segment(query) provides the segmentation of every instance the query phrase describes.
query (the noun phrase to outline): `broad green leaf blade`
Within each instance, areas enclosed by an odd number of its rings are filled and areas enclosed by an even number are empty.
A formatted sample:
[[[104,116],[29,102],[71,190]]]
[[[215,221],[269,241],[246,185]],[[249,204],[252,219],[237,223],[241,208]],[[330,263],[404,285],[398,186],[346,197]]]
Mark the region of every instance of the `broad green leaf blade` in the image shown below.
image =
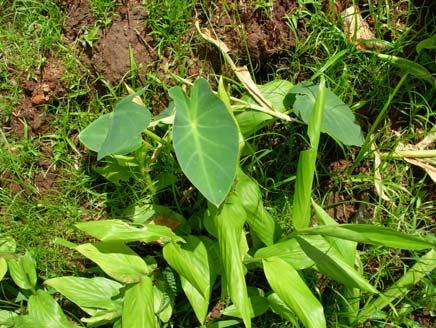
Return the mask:
[[[436,250],[430,250],[415,263],[412,268],[407,271],[403,276],[384,292],[375,300],[364,307],[358,315],[358,322],[364,322],[375,313],[382,310],[385,307],[394,301],[395,299],[404,297],[411,289],[411,287],[417,284],[423,277],[432,272],[436,267]]]
[[[193,307],[198,319],[202,325],[206,318],[208,305],[211,292],[216,276],[211,269],[210,264],[211,260],[206,247],[199,237],[192,236],[185,237],[186,242],[181,245],[175,244],[168,244],[164,247],[163,252],[164,258],[168,263],[185,281],[182,280],[182,286]],[[192,290],[191,286],[198,292],[198,297]],[[194,302],[200,299],[200,303]],[[193,293],[195,295],[188,295]],[[187,288],[188,292],[184,289]]]
[[[267,298],[271,309],[273,312],[292,323],[293,327],[299,327],[298,319],[296,315],[283,301],[276,293],[271,293]]]
[[[361,129],[357,123],[354,115],[350,108],[337,97],[334,93],[327,89],[326,90],[326,99],[321,131],[330,135],[330,136],[346,145],[350,145],[361,146],[363,143],[363,137]],[[298,85],[289,92],[297,94],[293,108],[295,113],[306,123],[308,123],[311,116],[313,106],[319,90],[319,86],[317,85],[307,84],[309,85]]]
[[[377,289],[372,286],[368,281],[343,260],[340,258],[332,258],[312,245],[303,238],[297,237],[296,239],[304,251],[314,262],[320,272],[326,275],[350,288],[359,288],[366,291],[374,293],[378,293]]]
[[[185,278],[182,275],[180,278],[182,288],[190,303],[198,320],[203,324],[206,318],[208,311],[209,301],[209,297],[205,297]]]
[[[120,289],[124,286],[113,280],[108,279],[101,277],[87,278],[68,276],[50,279],[44,282],[45,284],[53,288],[74,303],[80,307],[86,312],[91,315],[95,314],[97,309],[112,310],[120,310],[122,305],[118,302],[114,301],[114,298],[120,294]]]
[[[326,236],[325,239],[338,251],[349,266],[357,269],[359,273],[363,274],[363,272],[360,262],[359,255],[357,251],[357,243],[353,241],[332,237]],[[349,324],[355,321],[360,310],[360,301],[361,291],[357,288],[351,288],[345,287],[343,293],[344,299],[343,301],[344,307],[343,311],[347,319]],[[324,210],[312,200],[312,204],[318,223],[325,225],[338,225],[338,223]]]
[[[293,267],[281,259],[276,257],[263,260],[264,271],[267,279],[272,289],[297,315],[306,327],[311,328],[319,328],[326,327],[326,324],[322,306],[309,289],[304,281]]]
[[[12,311],[2,310],[0,308],[0,327],[8,328],[10,327],[14,327],[15,325],[15,318],[18,316],[17,313],[16,313]]]
[[[0,281],[2,280],[6,273],[8,268],[7,263],[7,262],[4,258],[0,257]]]
[[[271,257],[278,257],[293,266],[297,270],[302,270],[314,266],[313,260],[307,256],[299,244],[296,239],[289,239],[264,248],[259,249],[255,254],[255,258],[260,259],[267,259]],[[306,236],[307,240],[315,247],[331,257],[336,258],[340,258],[340,255],[336,249],[327,241],[321,236],[317,236]]]
[[[222,328],[231,327],[240,324],[240,322],[236,320],[221,320],[223,321],[219,321],[211,323],[205,326],[207,328]]]
[[[112,310],[103,310],[101,311],[97,311],[92,317],[88,318],[81,318],[81,321],[87,323],[89,328],[90,327],[95,327],[104,325],[114,321],[114,319],[121,317],[123,311],[119,310],[114,311]]]
[[[152,281],[149,277],[145,276],[141,279],[141,281],[128,287],[125,293],[124,299],[122,319],[122,328],[141,328],[148,327],[153,328],[157,326],[157,323],[154,312],[154,305]]]
[[[132,283],[141,281],[142,277],[150,273],[150,270],[144,260],[128,247],[120,242],[98,242],[100,243],[90,244],[88,243],[80,245],[75,248],[80,253],[94,262],[109,276],[121,282],[128,283]]]
[[[168,91],[176,106],[176,113],[173,131],[173,143],[177,158],[182,170],[194,186],[202,193],[205,198],[218,207],[224,200],[230,189],[235,177],[239,154],[239,144],[238,129],[235,120],[222,101],[214,95],[207,81],[201,78],[194,83],[190,99],[179,86]]]
[[[19,287],[23,289],[32,290],[35,288],[37,279],[36,268],[36,263],[29,252],[26,252],[26,254],[22,256],[17,260],[13,259],[8,260],[9,273],[15,284]]]
[[[331,237],[326,236],[326,240],[328,240],[338,251],[342,255],[344,259],[349,265],[353,267],[355,263],[357,254],[356,251],[357,243],[352,241]],[[312,200],[312,205],[317,219],[320,224],[325,225],[339,225],[328,213]]]
[[[55,300],[46,292],[42,290],[38,290],[35,294],[30,297],[28,303],[28,308],[29,314],[28,316],[29,322],[35,323],[35,327],[54,328],[65,328],[78,327],[72,324],[66,317],[61,308]]]
[[[136,96],[137,96],[144,91],[143,90],[126,97],[116,104],[115,109],[111,114],[111,118],[106,137],[98,152],[98,160],[108,155],[117,154],[130,148],[131,149],[138,144],[138,137],[140,140],[142,131],[146,129],[150,123],[151,117],[149,110],[133,101]]]
[[[253,310],[252,317],[253,318],[259,316],[263,314],[268,310],[269,306],[268,299],[262,296],[251,296],[250,298],[250,302]],[[235,317],[242,318],[240,314],[235,305],[230,305],[220,312],[224,315]]]
[[[235,193],[239,198],[247,214],[247,221],[254,234],[267,246],[272,245],[280,236],[280,228],[273,218],[264,208],[261,193],[259,187],[255,181],[244,173],[241,169],[238,169],[237,176],[237,183],[235,189]]]
[[[298,163],[294,197],[293,202],[293,218],[292,218],[294,226],[297,229],[305,228],[309,226],[310,218],[312,186],[316,167],[316,161],[317,155],[322,122],[326,99],[325,81],[322,77],[311,113],[307,131],[310,142],[310,149],[301,152]]]
[[[248,295],[244,271],[240,249],[240,245],[241,237],[246,216],[246,214],[238,198],[234,194],[230,194],[229,198],[225,202],[220,211],[208,219],[212,220],[212,223],[216,231],[219,245],[221,258],[223,263],[224,271],[224,278],[226,282],[227,290],[233,303],[234,303],[242,318],[246,327],[251,327],[252,307]]]
[[[154,224],[145,224],[137,227],[120,220],[102,220],[98,221],[82,222],[74,225],[79,229],[100,240],[105,241],[121,241],[126,242],[137,241],[141,241],[146,243],[158,240],[163,242],[178,241],[182,241],[183,239],[179,237],[168,227]]]
[[[321,235],[328,236],[370,244],[379,245],[396,248],[409,249],[416,249],[418,250],[431,248],[435,246],[435,244],[413,235],[401,233],[391,229],[379,226],[367,224],[340,224],[342,225],[330,226],[319,226],[298,231],[299,234]]]
[[[389,55],[381,54],[377,54],[378,57],[387,61],[400,68],[405,72],[410,74],[420,79],[424,80],[428,82],[436,89],[436,80],[428,70],[423,66],[413,61],[400,57]]]
[[[107,137],[107,136],[112,123],[113,113],[105,114],[94,121],[79,134],[79,138],[82,143],[89,149],[98,153]],[[112,154],[126,154],[132,152],[140,147],[142,143],[141,135],[137,134],[126,146],[126,148],[121,148]]]

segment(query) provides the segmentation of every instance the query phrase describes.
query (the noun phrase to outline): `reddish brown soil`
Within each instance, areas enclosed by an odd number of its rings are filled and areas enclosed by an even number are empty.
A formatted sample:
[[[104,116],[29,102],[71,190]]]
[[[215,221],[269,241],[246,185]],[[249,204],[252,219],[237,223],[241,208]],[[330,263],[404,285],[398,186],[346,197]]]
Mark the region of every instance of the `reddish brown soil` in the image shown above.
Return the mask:
[[[106,31],[102,33],[100,38],[93,48],[93,53],[91,61],[97,72],[101,73],[108,82],[117,83],[122,79],[124,75],[130,71],[131,64],[130,55],[130,48],[133,53],[133,57],[138,68],[139,77],[146,74],[148,65],[153,65],[157,58],[155,51],[152,47],[152,39],[147,33],[147,27],[145,21],[145,11],[139,6],[132,6],[129,10],[129,14],[114,20],[110,28]]]
[[[295,0],[283,0],[273,1],[272,8],[256,8],[256,1],[234,1],[232,2],[219,0],[211,14],[211,22],[213,30],[220,39],[226,43],[233,53],[243,57],[249,55],[258,58],[266,58],[271,55],[282,52],[289,49],[294,46],[294,35],[285,20],[285,16],[292,13],[295,8]]]

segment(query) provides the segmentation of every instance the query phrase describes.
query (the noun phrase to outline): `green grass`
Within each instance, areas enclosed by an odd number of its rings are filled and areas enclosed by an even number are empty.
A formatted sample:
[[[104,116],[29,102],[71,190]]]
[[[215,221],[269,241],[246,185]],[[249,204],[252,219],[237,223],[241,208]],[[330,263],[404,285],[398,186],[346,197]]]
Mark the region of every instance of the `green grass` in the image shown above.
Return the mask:
[[[19,192],[12,192],[2,184],[0,191],[0,232],[13,236],[17,242],[19,254],[29,249],[37,260],[40,276],[44,278],[79,273],[83,270],[83,259],[53,242],[56,237],[79,242],[85,238],[72,227],[82,220],[102,218],[115,213],[117,208],[145,204],[149,196],[142,181],[115,186],[93,172],[94,158],[86,155],[77,140],[77,133],[100,115],[110,111],[118,97],[125,93],[121,85],[110,89],[93,76],[91,68],[81,60],[79,46],[66,43],[62,38],[62,20],[66,12],[52,1],[40,1],[0,1],[1,13],[0,47],[2,51],[0,65],[0,119],[9,117],[24,95],[19,79],[34,80],[49,55],[59,57],[65,68],[63,76],[68,92],[61,98],[43,106],[43,110],[53,114],[52,129],[45,135],[22,139],[2,128],[0,136],[0,172],[13,172],[6,184],[15,183],[21,187]],[[354,206],[366,223],[379,223],[404,232],[425,235],[434,231],[435,204],[433,183],[421,169],[393,156],[392,152],[400,144],[416,144],[435,127],[435,92],[428,83],[408,76],[393,98],[373,135],[378,150],[383,154],[381,170],[385,192],[391,201],[383,201],[375,191],[374,156],[370,150],[359,164],[361,170],[351,169],[359,149],[341,148],[326,136],[321,139],[318,168],[314,191],[317,202],[333,208],[337,204],[328,202],[330,193],[338,193],[346,197],[341,203]],[[324,74],[329,88],[354,109],[365,131],[373,124],[402,75],[401,71],[373,54],[361,52],[347,42],[341,29],[340,18],[327,15],[318,4],[305,8],[301,5],[288,16],[290,26],[303,19],[306,36],[297,35],[295,48],[285,51],[280,55],[286,64],[279,67],[271,63],[259,63],[249,56],[240,60],[263,70],[265,79],[281,77],[296,83],[302,79]],[[304,146],[300,141],[305,128],[278,124],[261,132],[251,140],[260,150],[244,159],[244,166],[260,183],[268,210],[275,216],[286,233],[291,231],[292,196],[297,156]],[[147,23],[152,32],[160,61],[164,53],[168,60],[167,69],[177,66],[177,75],[187,77],[189,60],[195,53],[195,46],[205,46],[194,36],[193,19],[196,10],[208,8],[208,1],[198,1],[193,4],[178,0],[146,0]],[[399,1],[409,8],[401,14],[405,25],[395,23],[390,2],[368,2],[363,13],[374,18],[373,30],[377,38],[388,38],[392,45],[384,52],[415,60],[430,69],[434,69],[434,50],[425,50],[419,57],[414,48],[420,40],[430,37],[436,19],[425,15],[425,9],[416,8],[412,1]],[[422,254],[418,252],[403,253],[378,247],[366,247],[361,252],[366,277],[380,289],[384,289],[401,276],[412,261]],[[387,317],[373,326],[410,324],[410,314],[434,307],[435,279],[434,275],[423,280],[393,309],[386,309]],[[45,155],[41,147],[49,143],[52,149],[49,159],[59,173],[55,188],[42,196],[35,187],[34,179],[37,174],[47,172],[35,163]],[[174,82],[166,71],[163,80],[157,72],[151,70],[143,79],[146,104],[152,109]],[[109,26],[115,10],[114,1],[94,0],[90,2],[99,28]],[[256,320],[257,327],[291,327],[274,315],[268,315]],[[329,169],[330,162],[343,158],[350,164],[344,172],[336,173]],[[176,209],[179,205],[172,201],[177,190],[167,190],[158,196]],[[334,304],[326,302],[333,327],[336,319]],[[257,1],[260,10],[269,10],[269,1]],[[420,13],[424,15],[421,23],[415,19]],[[136,80],[129,84],[139,87],[142,83]],[[161,165],[174,165],[163,158]],[[191,214],[188,204],[180,207]]]

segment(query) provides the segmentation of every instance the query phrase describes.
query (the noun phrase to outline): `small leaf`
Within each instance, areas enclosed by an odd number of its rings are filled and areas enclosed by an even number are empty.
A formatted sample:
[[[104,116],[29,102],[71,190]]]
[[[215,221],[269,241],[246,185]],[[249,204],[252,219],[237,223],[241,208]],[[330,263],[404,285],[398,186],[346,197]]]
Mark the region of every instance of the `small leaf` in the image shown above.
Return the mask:
[[[389,247],[407,249],[417,249],[417,250],[435,247],[434,243],[425,240],[413,235],[401,233],[391,229],[379,226],[367,224],[342,224],[333,226],[332,225],[320,226],[304,229],[298,231],[299,234],[322,235],[328,236],[370,244],[379,245],[383,245]]]
[[[427,49],[433,50],[436,49],[436,33],[429,38],[423,40],[418,43],[416,47],[416,50],[418,54],[421,54],[422,50]]]
[[[101,277],[87,278],[68,276],[50,279],[44,282],[45,284],[53,288],[74,303],[80,307],[86,312],[91,315],[95,314],[97,310],[121,310],[121,304],[113,299],[120,294],[120,289],[124,286],[113,280],[108,279]]]
[[[37,279],[36,268],[36,263],[29,252],[26,252],[26,254],[22,256],[17,260],[13,259],[8,260],[9,273],[15,284],[19,287],[23,289],[32,290],[35,288]]]
[[[137,227],[120,220],[101,220],[99,221],[93,221],[83,222],[76,224],[77,228],[102,241],[121,241],[126,242],[137,241],[141,241],[146,243],[159,240],[163,242],[180,241],[184,240],[179,237],[167,227],[161,225],[149,224],[144,224]]]
[[[294,311],[306,327],[321,328],[326,326],[322,305],[319,302],[314,296],[304,281],[293,267],[276,256],[268,259],[263,260],[263,264],[266,277],[272,289],[284,302],[288,306]]]
[[[94,151],[98,152],[98,160],[108,155],[121,154],[126,154],[137,149],[142,143],[141,135],[142,131],[148,127],[151,119],[151,114],[144,106],[140,105],[133,101],[136,96],[143,92],[143,90],[126,97],[116,104],[115,109],[112,113],[101,116],[84,130],[80,133],[79,137],[82,143],[88,148]]]
[[[80,253],[94,262],[107,274],[118,281],[126,283],[132,283],[141,281],[142,277],[150,273],[150,270],[144,260],[128,247],[122,243],[118,242],[98,242],[100,243],[90,244],[89,243],[80,245],[75,248]]]
[[[355,117],[350,108],[337,97],[333,92],[326,88],[326,99],[321,131],[327,133],[334,138],[346,145],[350,145],[361,146],[363,143],[363,135],[360,127],[355,121]],[[320,86],[311,84],[303,85],[299,84],[289,92],[297,94],[293,108],[295,113],[306,123],[308,123],[311,116],[313,106]]]
[[[436,80],[428,70],[423,66],[413,61],[400,57],[389,55],[381,54],[377,54],[378,57],[387,61],[391,63],[401,69],[405,72],[410,74],[413,76],[426,81],[430,83],[436,89]]]
[[[342,259],[338,257],[334,259],[310,244],[310,243],[303,238],[297,237],[296,239],[304,251],[314,262],[320,272],[326,275],[350,288],[357,288],[374,293],[378,293],[377,289],[373,287],[370,283]]]
[[[122,326],[127,328],[141,328],[148,327],[153,328],[157,326],[157,323],[154,312],[154,305],[152,280],[148,277],[144,276],[141,281],[128,287],[125,292],[122,319]]]
[[[173,143],[177,158],[183,172],[197,189],[212,203],[217,206],[222,203],[229,191],[235,177],[239,153],[239,141],[238,130],[235,120],[222,101],[214,95],[207,81],[200,78],[195,83],[191,91],[190,99],[179,86],[170,89],[169,93],[176,106],[176,113],[173,132]]]

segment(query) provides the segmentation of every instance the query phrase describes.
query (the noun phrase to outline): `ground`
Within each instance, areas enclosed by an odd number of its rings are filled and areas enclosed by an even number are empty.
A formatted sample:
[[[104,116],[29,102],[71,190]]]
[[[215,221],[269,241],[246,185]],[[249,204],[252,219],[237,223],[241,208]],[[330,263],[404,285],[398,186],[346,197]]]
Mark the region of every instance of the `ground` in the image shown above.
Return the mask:
[[[168,106],[167,89],[180,83],[180,78],[192,81],[199,76],[207,77],[214,87],[220,75],[236,79],[217,50],[199,36],[194,26],[195,19],[227,44],[236,63],[247,66],[259,85],[278,77],[297,83],[324,74],[328,85],[354,112],[366,134],[376,120],[381,120],[372,137],[382,157],[381,166],[375,169],[373,153],[369,150],[360,162],[355,161],[360,149],[354,147],[341,147],[325,136],[320,146],[314,196],[339,223],[379,223],[404,232],[425,235],[434,232],[436,213],[436,185],[423,169],[393,156],[393,151],[400,144],[416,144],[435,130],[435,89],[425,81],[409,76],[398,90],[394,91],[403,75],[401,70],[350,42],[344,32],[341,13],[352,1],[303,1],[281,0],[232,1],[134,0],[14,1],[0,1],[0,50],[0,233],[16,238],[19,253],[29,249],[37,260],[41,279],[70,274],[87,274],[86,261],[75,253],[55,243],[55,237],[80,242],[88,238],[74,229],[73,224],[85,220],[96,220],[120,215],[126,208],[142,204],[147,197],[147,190],[141,182],[112,184],[95,171],[96,156],[81,144],[78,137],[80,131],[101,114],[110,112],[118,99],[125,94],[124,82],[133,88],[145,87],[144,101],[155,115]],[[390,43],[385,52],[415,61],[435,73],[435,49],[415,50],[419,42],[432,36],[435,20],[431,13],[436,11],[435,4],[427,0],[363,1],[357,1],[364,19],[376,38]],[[281,183],[295,175],[298,153],[303,147],[298,141],[305,128],[276,123],[254,137],[254,143],[267,150],[249,165],[251,174],[261,185],[268,210],[287,232],[294,182]],[[382,288],[401,276],[412,259],[423,254],[369,247],[361,250],[365,276],[378,287]],[[398,306],[397,310],[409,307],[404,317],[415,322],[417,327],[430,327],[434,308],[434,279],[430,276],[420,282]],[[273,315],[260,318],[258,326],[283,327],[288,324]],[[381,174],[386,195],[383,199],[375,186],[375,170]],[[187,217],[191,214],[189,196],[180,209]],[[170,206],[175,206],[169,191],[160,197]],[[333,65],[325,65],[340,51],[346,51]],[[387,319],[382,323],[395,327],[405,324]],[[322,296],[328,299],[334,291],[329,291]],[[329,318],[334,322],[333,304]]]

